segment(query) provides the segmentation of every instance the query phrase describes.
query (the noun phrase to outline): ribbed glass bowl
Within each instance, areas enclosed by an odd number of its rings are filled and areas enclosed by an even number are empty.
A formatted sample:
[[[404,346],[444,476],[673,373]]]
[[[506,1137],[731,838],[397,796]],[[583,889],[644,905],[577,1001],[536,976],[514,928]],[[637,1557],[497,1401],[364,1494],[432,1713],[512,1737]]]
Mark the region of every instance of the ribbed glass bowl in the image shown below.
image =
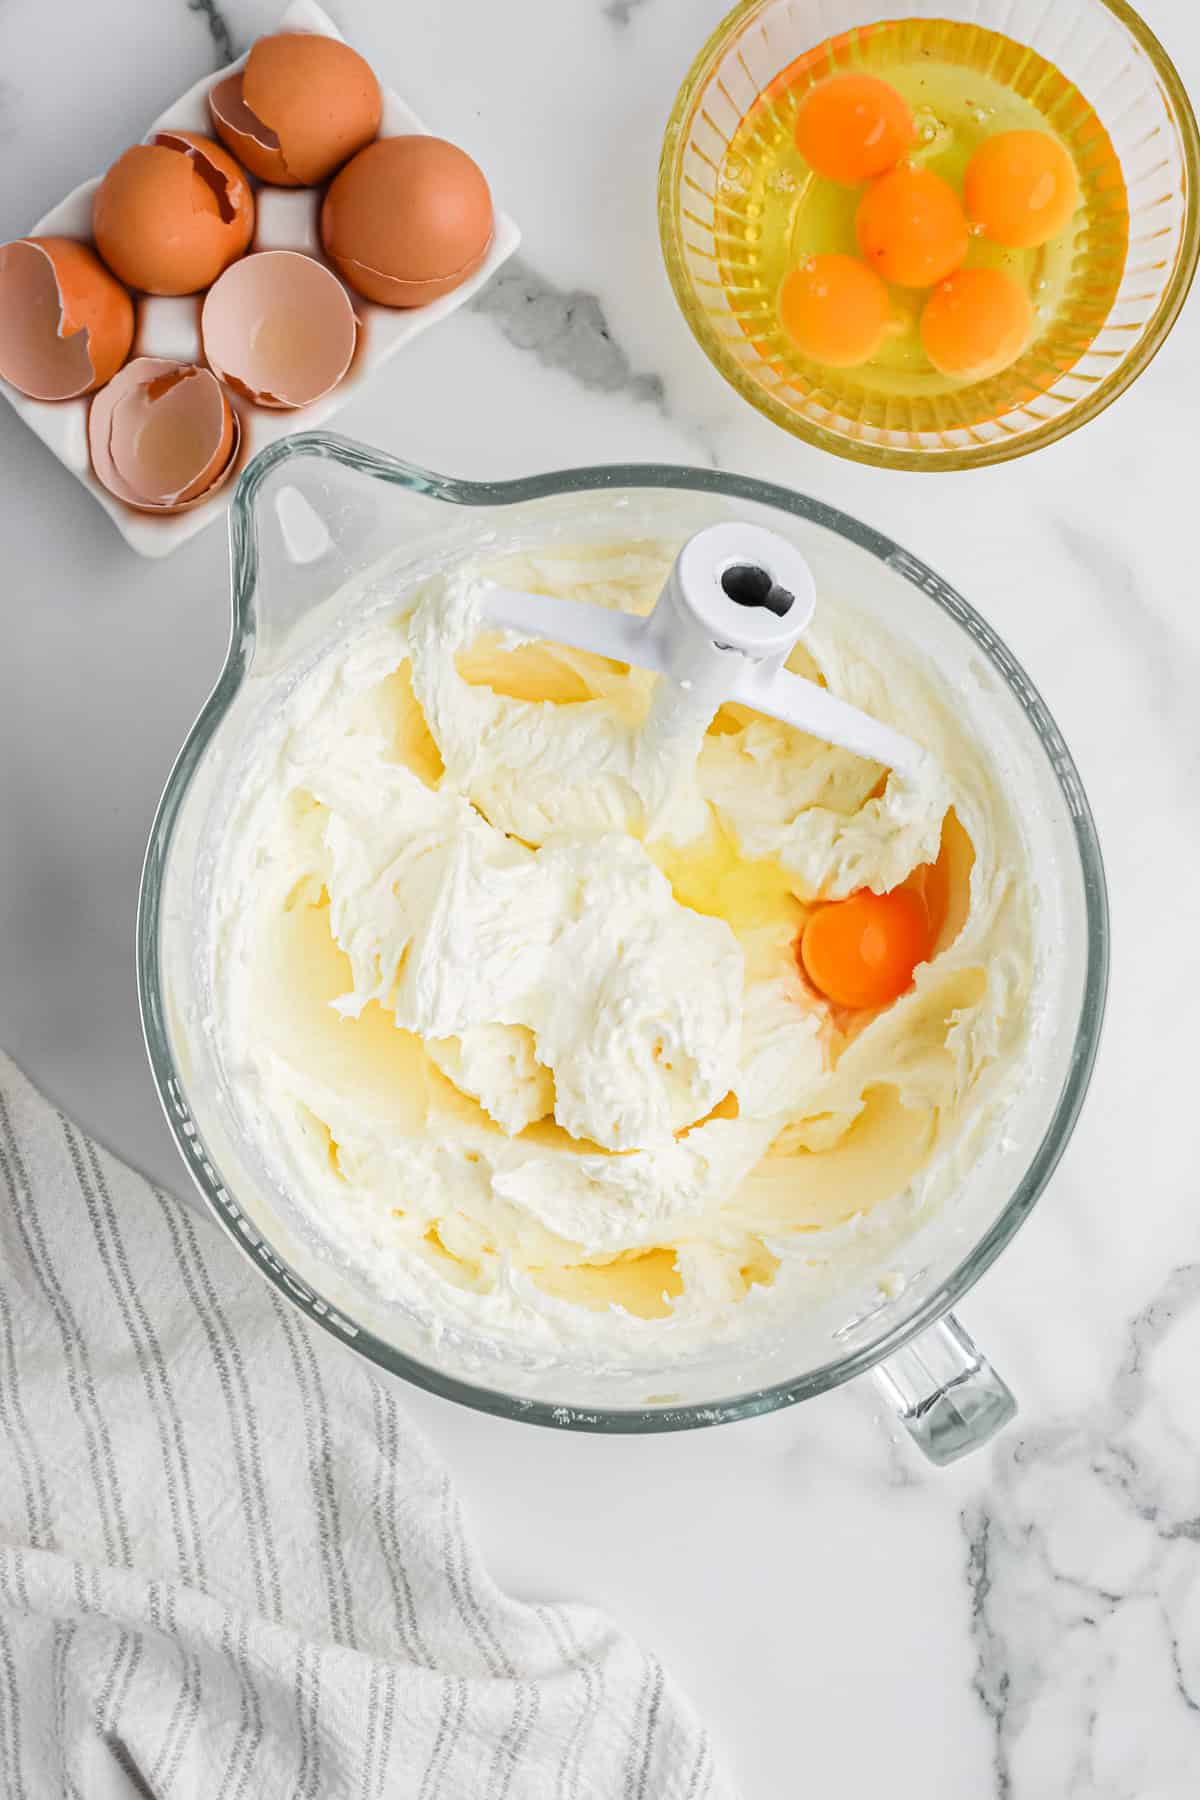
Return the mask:
[[[1200,137],[1184,85],[1161,44],[1125,0],[974,0],[966,4],[913,0],[882,6],[867,0],[743,0],[704,44],[680,89],[667,127],[659,169],[658,215],[666,267],[684,317],[710,361],[739,392],[783,429],[860,463],[911,469],[955,470],[1003,461],[1057,441],[1102,411],[1143,372],[1171,330],[1187,295],[1200,253]],[[785,130],[799,85],[836,69],[877,66],[882,24],[909,35],[915,47],[940,43],[939,21],[964,24],[982,59],[1004,54],[995,33],[1033,50],[1065,78],[1049,118],[1076,157],[1087,226],[1063,308],[1042,324],[1027,352],[1003,375],[942,394],[880,395],[854,379],[855,371],[831,371],[783,354],[772,295],[763,298],[760,317],[732,307],[728,293],[745,246],[729,232],[727,153],[738,127],[751,109],[787,88],[762,129]],[[1095,129],[1076,125],[1079,94],[1100,119],[1112,148],[1097,149]],[[1112,155],[1120,165],[1128,212],[1112,204]],[[1043,76],[1016,65],[1011,85],[1026,94]]]

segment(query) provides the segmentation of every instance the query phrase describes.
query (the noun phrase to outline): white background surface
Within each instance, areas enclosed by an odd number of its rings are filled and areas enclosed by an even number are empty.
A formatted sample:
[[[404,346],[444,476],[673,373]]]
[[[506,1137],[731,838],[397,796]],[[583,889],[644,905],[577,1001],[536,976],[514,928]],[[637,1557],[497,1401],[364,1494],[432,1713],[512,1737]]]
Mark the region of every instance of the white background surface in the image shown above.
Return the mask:
[[[501,1424],[414,1394],[409,1404],[455,1469],[496,1574],[518,1593],[599,1601],[660,1652],[708,1718],[750,1800],[794,1794],[1184,1800],[1200,1770],[1200,1206],[1194,1013],[1200,1004],[1200,629],[1196,602],[1200,300],[1141,382],[1102,419],[1056,448],[998,470],[941,478],[857,470],[785,438],[736,399],[705,364],[674,308],[656,250],[654,187],[658,142],[674,91],[722,0],[431,0],[394,7],[344,0],[331,8],[345,32],[425,118],[478,156],[525,234],[521,261],[483,301],[420,340],[338,418],[339,428],[456,475],[499,476],[575,462],[622,459],[709,462],[787,482],[864,517],[934,564],[992,620],[1039,683],[1073,748],[1096,811],[1112,884],[1116,958],[1106,1038],[1084,1121],[1033,1220],[962,1311],[1022,1400],[1022,1418],[993,1451],[941,1475],[923,1468],[862,1385],[767,1420],[674,1438],[597,1440]],[[88,496],[7,409],[0,416],[0,1042],[81,1123],[178,1192],[185,1180],[157,1111],[140,1041],[133,976],[133,914],[144,839],[169,763],[221,664],[227,629],[226,543],[219,525],[158,566],[134,558]],[[227,55],[220,16],[178,0],[86,7],[11,0],[0,14],[0,237],[18,235],[59,196],[119,153],[176,94]],[[1200,11],[1191,0],[1146,0],[1143,10],[1200,93]],[[275,19],[270,0],[234,0],[225,13],[235,53]]]

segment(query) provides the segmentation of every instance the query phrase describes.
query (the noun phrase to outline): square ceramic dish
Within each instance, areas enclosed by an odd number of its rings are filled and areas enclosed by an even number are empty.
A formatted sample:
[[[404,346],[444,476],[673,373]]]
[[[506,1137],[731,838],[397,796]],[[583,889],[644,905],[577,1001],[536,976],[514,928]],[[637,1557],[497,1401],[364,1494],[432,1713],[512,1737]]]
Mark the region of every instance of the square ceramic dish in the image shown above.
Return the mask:
[[[228,510],[237,472],[264,446],[298,428],[320,425],[350,399],[398,350],[469,300],[516,249],[520,235],[512,219],[497,209],[492,246],[482,266],[454,292],[418,308],[398,310],[375,305],[350,292],[359,324],[358,345],[348,374],[330,394],[300,411],[262,409],[226,389],[242,429],[234,469],[209,501],[184,513],[167,516],[136,512],[109,494],[93,475],[87,444],[87,419],[91,396],[52,404],[30,399],[0,381],[0,388],[20,416],[103,507],[133,550],[146,557],[164,557]],[[136,322],[131,357],[152,356],[204,363],[199,331],[202,294],[176,298],[135,296]],[[251,250],[281,249],[301,251],[323,261],[317,223],[323,189],[281,189],[256,184],[256,225]],[[202,79],[152,123],[145,137],[165,128],[214,135],[206,102],[209,91],[246,57]],[[59,235],[90,240],[92,203],[101,176],[83,183],[32,227],[29,236]],[[341,34],[314,0],[291,0],[276,29],[313,32],[341,39]],[[427,132],[429,128],[395,93],[384,87],[381,137]]]

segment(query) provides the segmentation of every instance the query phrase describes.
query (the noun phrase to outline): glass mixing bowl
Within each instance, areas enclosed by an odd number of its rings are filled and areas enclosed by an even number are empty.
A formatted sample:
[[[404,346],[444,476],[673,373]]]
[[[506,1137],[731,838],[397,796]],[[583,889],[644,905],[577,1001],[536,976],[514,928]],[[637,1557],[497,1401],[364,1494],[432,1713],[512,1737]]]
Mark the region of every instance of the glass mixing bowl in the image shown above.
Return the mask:
[[[583,468],[490,485],[445,478],[333,435],[313,431],[276,442],[254,459],[238,483],[232,506],[232,631],[226,665],[179,755],[153,825],[141,890],[138,925],[138,985],[151,1066],[168,1122],[189,1170],[217,1222],[291,1302],[381,1368],[448,1397],[509,1418],[595,1431],[660,1431],[734,1420],[806,1399],[874,1367],[911,1434],[935,1461],[950,1461],[1012,1416],[1013,1398],[947,1311],[984,1272],[1032,1208],[1062,1153],[1081,1105],[1097,1049],[1106,985],[1109,924],[1101,859],[1090,811],[1069,752],[1035,688],[989,625],[927,566],[876,531],[829,507],[777,486],[715,471],[654,465]],[[840,597],[921,643],[968,703],[985,708],[1011,759],[1059,981],[1056,1018],[1039,1071],[1030,1071],[1002,1135],[953,1197],[877,1265],[855,1263],[835,1289],[764,1339],[650,1370],[524,1362],[517,1352],[435,1336],[332,1254],[273,1176],[247,1131],[212,1038],[207,941],[215,846],[246,751],[267,714],[318,655],[417,580],[473,552],[584,538],[681,537],[731,516],[788,536],[810,561],[820,595]]]
[[[1144,370],[1170,332],[1187,295],[1200,253],[1200,137],[1185,87],[1161,44],[1126,0],[976,0],[954,6],[938,0],[882,4],[855,0],[742,0],[703,45],[680,89],[665,134],[659,173],[658,226],[669,277],[685,319],[708,358],[741,395],[783,428],[837,454],[876,466],[945,470],[993,464],[1056,441],[1101,412]],[[944,54],[944,21],[964,27],[953,58],[986,73],[1006,58],[1000,33],[1060,71],[1048,103],[1046,67],[1017,61],[1007,79],[1019,94],[1038,98],[1081,169],[1087,234],[1061,309],[1012,368],[991,380],[945,392],[872,394],[848,372],[797,363],[785,354],[773,298],[750,297],[745,247],[729,234],[729,146],[743,120],[758,106],[761,132],[789,132],[797,82],[861,64],[886,75],[891,38],[904,39],[912,56]],[[1124,184],[1127,212],[1114,200],[1113,156]],[[726,280],[741,282],[741,315],[731,305]],[[790,88],[772,109],[785,70]],[[1097,116],[1112,147],[1103,146],[1094,124]]]

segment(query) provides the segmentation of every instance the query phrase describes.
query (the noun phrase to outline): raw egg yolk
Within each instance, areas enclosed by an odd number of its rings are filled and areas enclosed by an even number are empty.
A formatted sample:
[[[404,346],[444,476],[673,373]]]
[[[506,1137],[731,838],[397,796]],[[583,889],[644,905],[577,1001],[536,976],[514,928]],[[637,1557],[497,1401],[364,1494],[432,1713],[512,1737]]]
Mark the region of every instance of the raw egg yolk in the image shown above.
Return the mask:
[[[1042,246],[1066,227],[1078,202],[1078,181],[1072,157],[1058,139],[1036,130],[1016,130],[997,134],[985,140],[974,153],[965,171],[964,194],[968,215],[994,241],[1008,248],[1026,249]]]
[[[968,246],[967,222],[958,196],[945,180],[925,168],[899,167],[880,177],[865,191],[856,215],[857,238],[865,259],[885,280],[906,287],[930,287],[953,272],[964,260]]]
[[[851,367],[864,363],[875,354],[887,330],[890,318],[890,301],[885,283],[857,258],[838,254],[826,254],[809,257],[787,275],[780,289],[780,316],[785,331],[803,354],[831,367]]]
[[[935,288],[925,305],[920,322],[921,344],[930,362],[942,374],[983,381],[1015,363],[1030,339],[1034,310],[1025,289],[1008,273],[990,266],[961,269]]]
[[[865,181],[892,168],[914,139],[912,112],[902,95],[888,83],[873,75],[848,73],[832,77],[811,88],[799,105],[794,128],[796,147],[817,175],[848,185]]]
[[[910,988],[916,966],[930,957],[932,937],[927,911],[919,894],[904,886],[880,895],[865,889],[845,899],[820,906],[807,921],[800,943],[800,959],[805,973],[816,988],[837,1005],[857,1010],[883,1008]]]

